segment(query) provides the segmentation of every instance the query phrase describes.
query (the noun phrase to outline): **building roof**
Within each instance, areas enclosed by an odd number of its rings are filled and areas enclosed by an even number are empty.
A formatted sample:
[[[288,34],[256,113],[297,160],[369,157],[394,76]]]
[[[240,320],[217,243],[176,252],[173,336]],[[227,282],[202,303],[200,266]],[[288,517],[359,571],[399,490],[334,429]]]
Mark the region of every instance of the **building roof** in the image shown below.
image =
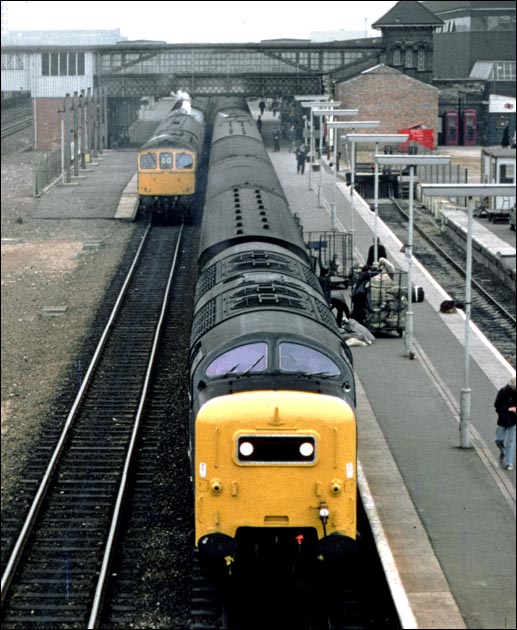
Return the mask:
[[[400,1],[395,6],[376,22],[372,24],[372,28],[397,27],[411,26],[412,27],[437,27],[442,25],[443,21],[437,17],[428,9],[419,2],[415,1]]]
[[[52,30],[30,31],[11,31],[2,35],[2,47],[15,46],[84,46],[114,44],[121,41],[127,40],[127,37],[121,36],[119,28],[110,30]]]
[[[425,1],[421,4],[437,15],[443,15],[451,13],[458,15],[470,15],[473,10],[483,10],[489,13],[494,12],[500,12],[501,10],[515,12],[515,1],[499,0],[471,1],[449,0]]]
[[[407,75],[392,67],[382,64],[378,64],[341,83],[344,84],[360,81],[379,75],[389,75],[400,80],[405,82],[409,85],[414,84],[414,86],[430,92],[439,93],[439,89],[434,86]]]

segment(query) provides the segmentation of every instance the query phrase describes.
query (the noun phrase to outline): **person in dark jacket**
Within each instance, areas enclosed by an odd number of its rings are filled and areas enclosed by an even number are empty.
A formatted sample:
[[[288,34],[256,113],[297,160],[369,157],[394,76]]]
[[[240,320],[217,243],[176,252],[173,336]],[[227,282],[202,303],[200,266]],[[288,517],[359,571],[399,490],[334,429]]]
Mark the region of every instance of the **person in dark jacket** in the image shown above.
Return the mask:
[[[498,416],[495,442],[500,451],[500,460],[503,467],[507,470],[513,470],[515,454],[516,426],[516,378],[512,377],[508,383],[498,391],[494,404]]]
[[[383,244],[377,239],[377,260],[375,260],[375,242],[371,245],[368,251],[367,260],[366,264],[371,267],[374,262],[378,262],[382,258],[387,258],[386,250]]]
[[[510,145],[510,132],[509,127],[508,125],[504,128],[501,142],[501,146],[504,148],[508,148]]]
[[[367,312],[370,308],[368,302],[368,284],[372,277],[380,273],[380,270],[376,267],[370,267],[368,264],[362,267],[362,272],[357,281],[351,294],[352,308],[352,312],[350,317],[362,325],[366,317]]]

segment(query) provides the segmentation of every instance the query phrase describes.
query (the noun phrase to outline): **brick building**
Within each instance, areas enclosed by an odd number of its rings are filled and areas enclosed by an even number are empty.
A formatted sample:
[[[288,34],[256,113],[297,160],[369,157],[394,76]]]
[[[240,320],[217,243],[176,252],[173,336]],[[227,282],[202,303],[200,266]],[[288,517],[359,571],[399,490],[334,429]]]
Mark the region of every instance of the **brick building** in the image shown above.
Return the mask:
[[[343,108],[359,108],[358,120],[380,120],[380,126],[374,132],[379,133],[396,133],[401,129],[419,125],[425,128],[435,130],[434,138],[436,143],[437,137],[439,92],[437,88],[413,78],[391,67],[384,65],[378,65],[349,80],[336,85],[336,98],[341,104]]]

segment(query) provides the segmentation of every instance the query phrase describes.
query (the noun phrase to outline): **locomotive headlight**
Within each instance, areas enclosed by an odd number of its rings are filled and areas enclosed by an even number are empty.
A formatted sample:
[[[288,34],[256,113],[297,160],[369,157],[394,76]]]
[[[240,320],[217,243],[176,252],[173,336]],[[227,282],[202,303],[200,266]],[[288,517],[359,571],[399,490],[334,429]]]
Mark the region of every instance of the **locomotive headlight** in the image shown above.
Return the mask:
[[[244,457],[250,457],[254,450],[253,444],[250,442],[241,442],[239,446],[239,450],[240,454]]]
[[[313,444],[309,442],[305,442],[300,445],[299,450],[300,454],[304,457],[310,457],[314,452],[314,444]]]

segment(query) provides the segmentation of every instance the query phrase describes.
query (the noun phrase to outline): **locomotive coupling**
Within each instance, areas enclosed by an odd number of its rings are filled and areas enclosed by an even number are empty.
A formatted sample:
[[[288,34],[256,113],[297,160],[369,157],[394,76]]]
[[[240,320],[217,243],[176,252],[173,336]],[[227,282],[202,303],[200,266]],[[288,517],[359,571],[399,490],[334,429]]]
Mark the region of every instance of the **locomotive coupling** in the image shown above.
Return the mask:
[[[319,516],[321,521],[324,526],[327,524],[330,513],[328,506],[328,505],[325,501],[321,501],[319,507]]]

